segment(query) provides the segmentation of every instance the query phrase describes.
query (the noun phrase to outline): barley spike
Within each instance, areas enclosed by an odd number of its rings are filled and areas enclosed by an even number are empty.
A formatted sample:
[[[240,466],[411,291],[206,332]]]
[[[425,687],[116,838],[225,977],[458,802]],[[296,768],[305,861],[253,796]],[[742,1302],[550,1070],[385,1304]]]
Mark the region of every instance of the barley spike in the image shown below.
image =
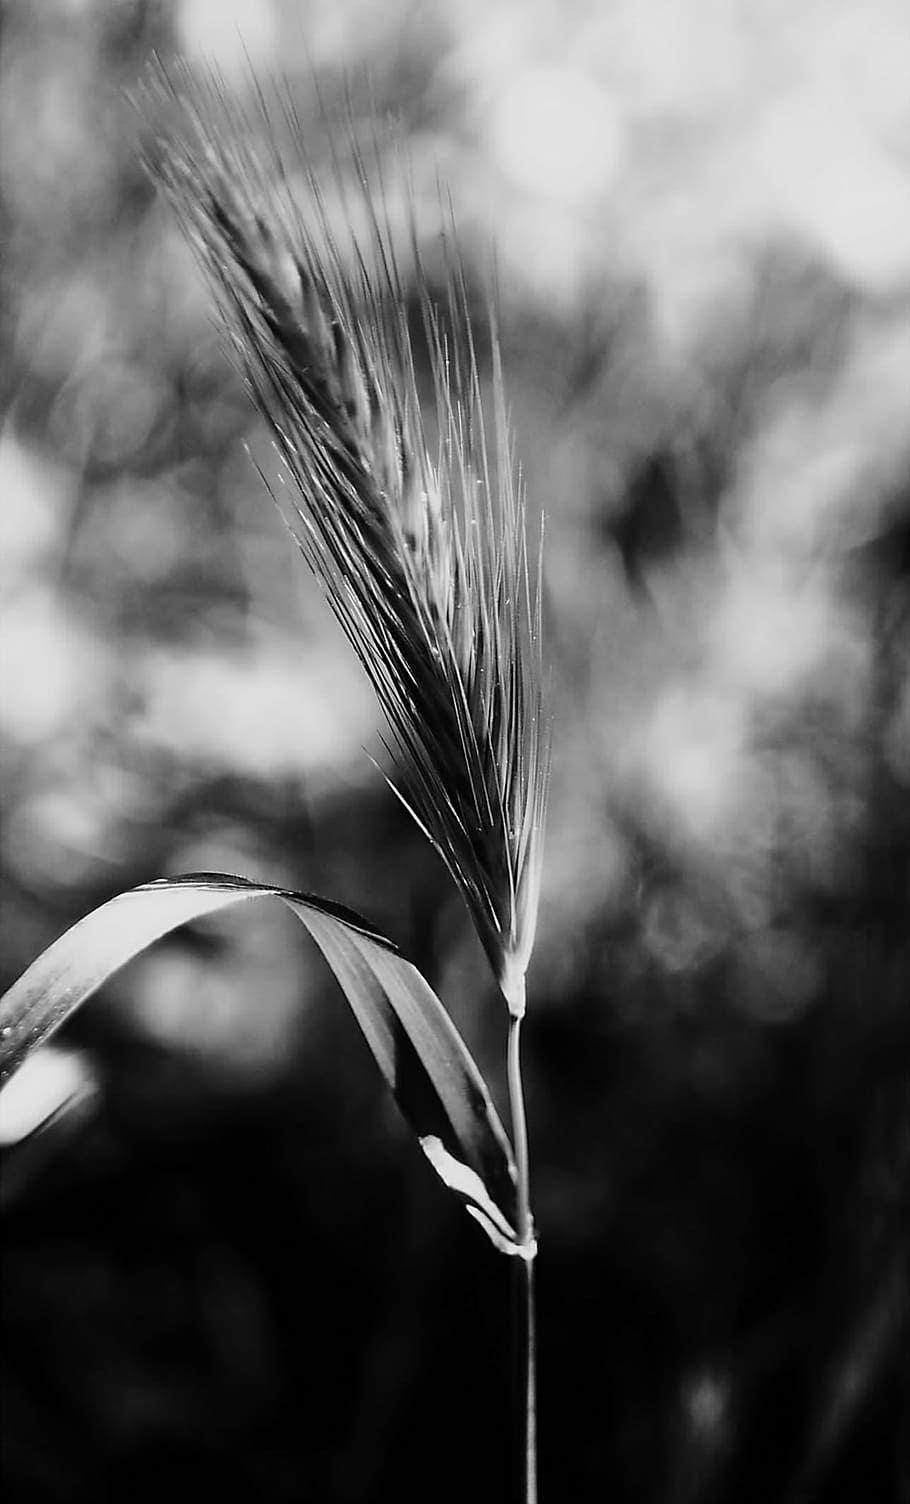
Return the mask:
[[[523,1008],[524,981],[536,924],[550,747],[541,662],[541,554],[529,555],[523,484],[512,453],[495,321],[490,317],[493,411],[487,420],[465,279],[452,252],[446,307],[434,301],[411,236],[417,304],[432,377],[437,439],[432,445],[418,395],[418,363],[393,233],[361,156],[355,155],[368,229],[342,247],[331,230],[324,194],[313,170],[306,177],[306,206],[297,201],[275,143],[270,110],[260,93],[253,121],[218,81],[159,71],[153,90],[164,126],[149,154],[150,172],[163,187],[214,288],[231,347],[291,482],[289,525],[377,694],[401,768],[392,787],[450,868],[507,1001]]]

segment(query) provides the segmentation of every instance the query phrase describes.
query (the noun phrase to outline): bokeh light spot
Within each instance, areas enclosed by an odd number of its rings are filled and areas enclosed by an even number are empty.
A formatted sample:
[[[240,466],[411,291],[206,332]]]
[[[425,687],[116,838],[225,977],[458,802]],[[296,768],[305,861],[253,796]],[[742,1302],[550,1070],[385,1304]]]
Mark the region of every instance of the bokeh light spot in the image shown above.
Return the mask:
[[[578,69],[565,66],[537,65],[522,72],[503,92],[491,124],[492,148],[499,166],[516,186],[570,205],[582,206],[603,195],[621,165],[623,146],[622,125],[603,89]]]

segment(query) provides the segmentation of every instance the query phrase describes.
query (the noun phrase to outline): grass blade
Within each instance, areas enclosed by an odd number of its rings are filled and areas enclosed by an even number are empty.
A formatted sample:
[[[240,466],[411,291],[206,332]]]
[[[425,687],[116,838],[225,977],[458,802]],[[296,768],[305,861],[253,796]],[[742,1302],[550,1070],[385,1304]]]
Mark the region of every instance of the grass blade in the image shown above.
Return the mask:
[[[186,923],[256,898],[281,901],[301,920],[327,960],[402,1111],[444,1184],[456,1192],[502,1252],[516,1251],[516,1172],[509,1144],[478,1069],[443,1006],[418,970],[354,913],[320,898],[227,875],[196,874],[153,882],[120,894],[86,916],[43,952],[0,1000],[0,1084],[10,1078],[26,1058],[114,973],[157,940]]]

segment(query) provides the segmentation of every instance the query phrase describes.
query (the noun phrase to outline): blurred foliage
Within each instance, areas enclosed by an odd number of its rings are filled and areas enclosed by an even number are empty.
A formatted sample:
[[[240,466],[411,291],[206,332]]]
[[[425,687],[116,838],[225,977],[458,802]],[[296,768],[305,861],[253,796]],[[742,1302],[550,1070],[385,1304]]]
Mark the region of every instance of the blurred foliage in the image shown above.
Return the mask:
[[[557,757],[527,1044],[540,1262],[542,1497],[679,1501],[910,1501],[908,1314],[910,1131],[910,236],[906,33],[900,0],[795,7],[660,3],[455,5],[19,0],[0,19],[0,788],[0,986],[86,909],[127,885],[164,872],[220,868],[316,891],[363,910],[426,971],[499,1088],[503,1022],[449,882],[363,753],[380,745],[373,702],[260,487],[244,446],[267,467],[267,447],[214,327],[207,290],[138,166],[145,127],[128,99],[153,49],[211,55],[242,91],[247,63],[286,68],[317,166],[355,129],[384,142],[387,110],[406,141],[423,250],[432,267],[441,227],[437,175],[449,183],[478,304],[495,243],[509,386],[531,505],[545,509]],[[99,1084],[90,1107],[50,1128],[32,1174],[8,1151],[3,1249],[3,1481],[7,1500],[151,1499],[173,1485],[273,1500],[502,1497],[507,1485],[507,1273],[466,1218],[443,1204],[298,926],[256,914],[182,935],[128,970],[68,1031]],[[389,147],[386,183],[393,225],[404,204],[400,158]]]

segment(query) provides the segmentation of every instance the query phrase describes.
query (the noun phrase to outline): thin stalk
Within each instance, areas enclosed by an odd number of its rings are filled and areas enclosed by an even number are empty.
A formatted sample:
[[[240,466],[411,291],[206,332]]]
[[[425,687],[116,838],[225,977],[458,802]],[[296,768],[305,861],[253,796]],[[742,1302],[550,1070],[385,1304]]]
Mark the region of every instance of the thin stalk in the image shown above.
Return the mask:
[[[528,1139],[520,1055],[521,1027],[525,1006],[525,988],[523,977],[515,995],[509,998],[509,1027],[507,1051],[508,1083],[511,1113],[513,1146],[518,1176],[518,1230],[523,1252],[514,1262],[513,1283],[514,1314],[513,1319],[514,1390],[517,1476],[516,1497],[520,1504],[537,1504],[536,1411],[536,1346],[534,1284],[534,1265],[536,1246],[530,1200]]]
[[[537,1504],[536,1416],[536,1347],[534,1273],[535,1261],[532,1256],[515,1258],[513,1262],[513,1363],[514,1385],[515,1491],[516,1504]]]

